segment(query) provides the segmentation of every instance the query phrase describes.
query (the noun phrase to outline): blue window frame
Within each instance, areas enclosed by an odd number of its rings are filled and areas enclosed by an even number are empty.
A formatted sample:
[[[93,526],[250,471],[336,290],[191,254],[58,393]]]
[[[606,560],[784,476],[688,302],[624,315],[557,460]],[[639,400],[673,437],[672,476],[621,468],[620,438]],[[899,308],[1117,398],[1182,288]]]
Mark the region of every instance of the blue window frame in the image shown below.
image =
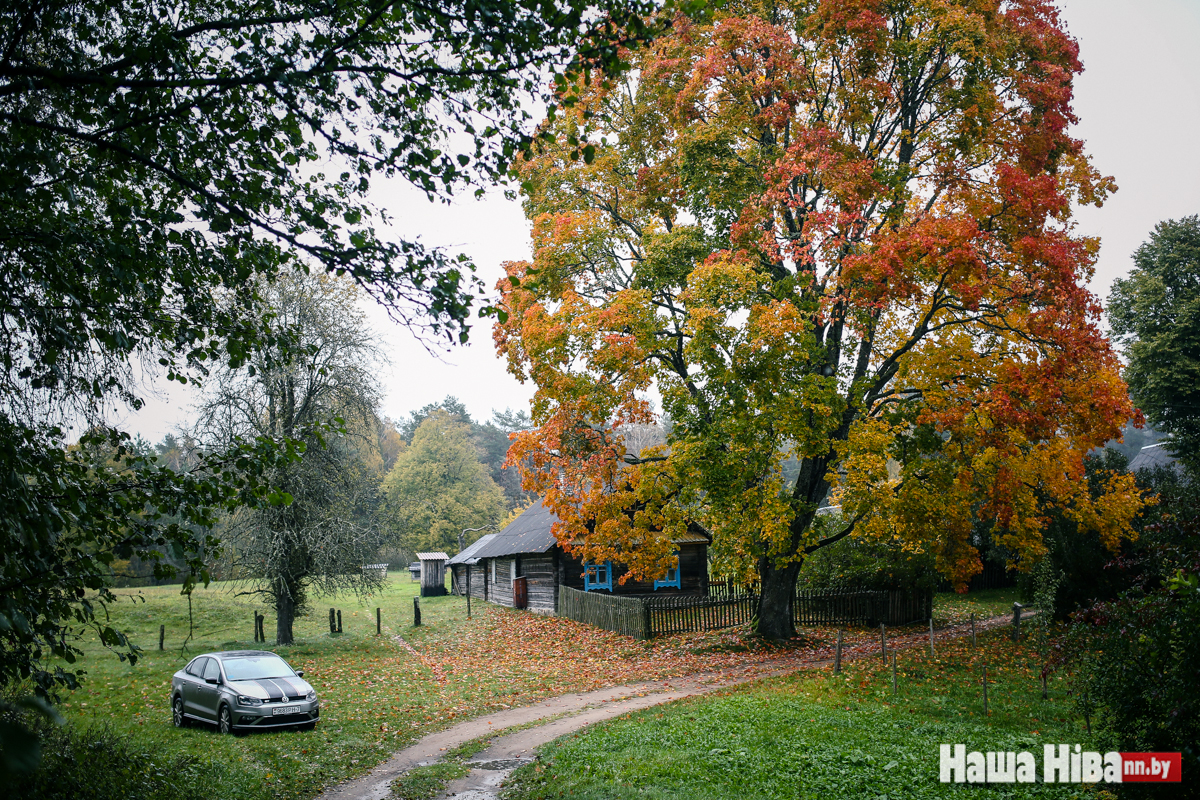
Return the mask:
[[[584,564],[584,573],[585,591],[591,591],[601,589],[612,591],[612,566],[611,561],[607,561],[603,564]]]
[[[680,573],[680,569],[677,561],[677,565],[673,568],[668,570],[664,579],[656,579],[653,584],[653,589],[656,591],[661,588],[681,588]]]

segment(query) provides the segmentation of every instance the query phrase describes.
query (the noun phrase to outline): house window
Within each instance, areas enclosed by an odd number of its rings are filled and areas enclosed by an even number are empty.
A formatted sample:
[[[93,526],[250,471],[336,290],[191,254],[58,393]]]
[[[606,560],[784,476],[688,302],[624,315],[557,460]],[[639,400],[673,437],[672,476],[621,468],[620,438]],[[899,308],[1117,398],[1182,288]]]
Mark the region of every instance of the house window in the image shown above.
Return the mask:
[[[606,589],[612,592],[612,568],[611,561],[607,561],[603,564],[584,564],[584,573],[585,591],[590,591],[600,589]]]
[[[664,578],[655,580],[652,588],[656,591],[661,588],[681,588],[680,569],[677,561],[675,568],[668,569]]]

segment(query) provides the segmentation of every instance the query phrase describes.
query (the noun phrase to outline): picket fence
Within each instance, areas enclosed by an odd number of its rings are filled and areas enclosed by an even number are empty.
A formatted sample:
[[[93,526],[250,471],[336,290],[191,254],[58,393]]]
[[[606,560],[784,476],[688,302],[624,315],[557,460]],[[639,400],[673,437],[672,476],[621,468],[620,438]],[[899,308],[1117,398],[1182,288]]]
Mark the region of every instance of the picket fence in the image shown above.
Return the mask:
[[[676,633],[715,630],[751,623],[755,617],[759,599],[757,593],[722,585],[708,596],[670,595],[652,597],[618,596],[597,592],[587,592],[559,585],[558,615],[639,639]],[[800,626],[867,625],[885,624],[896,626],[922,621],[932,617],[932,591],[864,591],[844,589],[798,590],[792,600],[794,622]]]

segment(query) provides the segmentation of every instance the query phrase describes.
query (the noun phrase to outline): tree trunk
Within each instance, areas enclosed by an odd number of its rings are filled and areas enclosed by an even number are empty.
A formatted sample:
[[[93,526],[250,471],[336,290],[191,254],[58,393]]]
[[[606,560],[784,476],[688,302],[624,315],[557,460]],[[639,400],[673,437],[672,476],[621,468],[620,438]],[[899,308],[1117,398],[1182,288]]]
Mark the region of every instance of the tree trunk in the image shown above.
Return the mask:
[[[296,607],[294,588],[284,579],[280,578],[276,580],[275,605],[277,616],[277,634],[276,646],[293,645],[293,625]]]
[[[782,568],[777,568],[767,559],[762,559],[759,565],[759,572],[761,583],[758,616],[757,633],[766,638],[780,640],[795,637],[795,629],[792,610],[792,599],[801,563],[793,562]]]

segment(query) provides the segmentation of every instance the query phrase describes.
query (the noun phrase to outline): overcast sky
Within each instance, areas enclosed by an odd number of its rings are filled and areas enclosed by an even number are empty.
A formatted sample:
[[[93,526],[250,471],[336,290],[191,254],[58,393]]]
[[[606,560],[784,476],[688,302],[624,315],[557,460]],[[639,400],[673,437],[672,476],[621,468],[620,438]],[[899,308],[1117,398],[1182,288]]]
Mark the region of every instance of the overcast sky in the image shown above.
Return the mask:
[[[1102,249],[1092,289],[1104,299],[1114,279],[1129,271],[1131,254],[1160,220],[1200,213],[1200,158],[1196,141],[1200,117],[1200,0],[1066,0],[1060,3],[1070,32],[1079,40],[1085,70],[1076,83],[1077,136],[1084,139],[1098,169],[1115,178],[1120,190],[1100,209],[1086,208],[1076,214],[1081,232],[1102,237]],[[394,418],[451,394],[460,398],[476,419],[489,419],[492,410],[527,408],[534,389],[509,376],[494,352],[489,323],[475,324],[470,345],[433,355],[376,309],[370,314],[392,365],[381,377],[386,391],[382,412]],[[529,229],[517,201],[506,201],[498,190],[481,201],[463,200],[451,206],[429,204],[422,195],[396,187],[377,196],[396,219],[398,229],[431,245],[442,245],[468,254],[480,268],[480,274],[490,288],[501,275],[500,262],[529,258]],[[155,442],[187,418],[190,396],[178,389],[152,396],[143,411],[124,420],[129,429]]]

